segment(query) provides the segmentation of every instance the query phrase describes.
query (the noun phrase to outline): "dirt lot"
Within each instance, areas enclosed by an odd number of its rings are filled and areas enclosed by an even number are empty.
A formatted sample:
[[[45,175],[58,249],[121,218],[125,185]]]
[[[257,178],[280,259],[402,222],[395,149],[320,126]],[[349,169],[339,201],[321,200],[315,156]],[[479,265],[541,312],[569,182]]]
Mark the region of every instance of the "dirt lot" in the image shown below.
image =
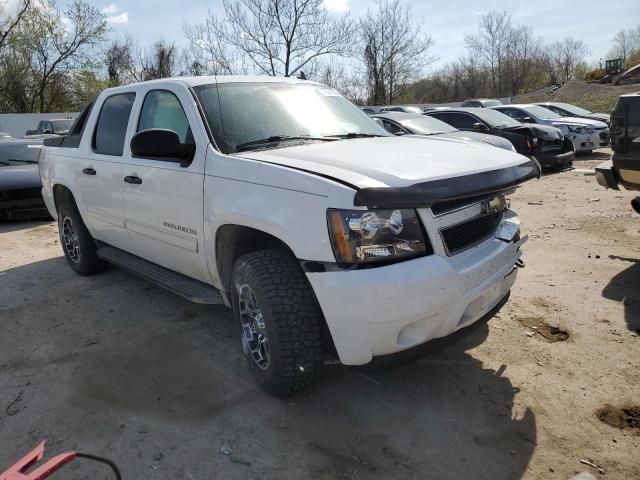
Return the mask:
[[[548,175],[521,188],[511,199],[531,239],[525,246],[526,269],[522,270],[510,300],[494,319],[463,340],[412,365],[388,372],[329,366],[316,389],[284,401],[272,398],[257,389],[243,362],[230,313],[225,309],[194,305],[115,268],[91,278],[78,277],[64,264],[54,223],[19,223],[0,226],[0,471],[46,437],[50,454],[72,449],[113,458],[127,479],[406,479],[563,479],[585,469],[603,479],[640,479],[640,434],[607,426],[595,414],[605,403],[617,406],[640,403],[640,247],[640,217],[630,210],[631,192],[605,191],[583,170]],[[79,461],[58,478],[109,478],[107,473]],[[603,152],[575,163],[579,169],[591,168],[607,156]],[[584,458],[604,470],[580,463]]]

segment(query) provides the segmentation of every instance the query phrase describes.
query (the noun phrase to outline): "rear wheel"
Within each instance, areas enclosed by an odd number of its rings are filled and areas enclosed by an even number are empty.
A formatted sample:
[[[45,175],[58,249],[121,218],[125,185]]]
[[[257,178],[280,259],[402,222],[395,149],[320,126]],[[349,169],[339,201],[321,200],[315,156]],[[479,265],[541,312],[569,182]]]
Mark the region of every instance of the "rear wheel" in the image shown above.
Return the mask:
[[[265,250],[241,256],[236,262],[233,273],[232,298],[234,316],[239,325],[242,348],[251,372],[259,384],[268,392],[277,396],[286,396],[304,388],[315,381],[323,365],[323,317],[309,284],[297,261],[285,252],[274,250]]]
[[[97,247],[94,240],[87,229],[74,202],[66,202],[58,208],[58,226],[61,246],[69,265],[74,271],[80,275],[90,275],[104,270],[106,263],[97,256]]]

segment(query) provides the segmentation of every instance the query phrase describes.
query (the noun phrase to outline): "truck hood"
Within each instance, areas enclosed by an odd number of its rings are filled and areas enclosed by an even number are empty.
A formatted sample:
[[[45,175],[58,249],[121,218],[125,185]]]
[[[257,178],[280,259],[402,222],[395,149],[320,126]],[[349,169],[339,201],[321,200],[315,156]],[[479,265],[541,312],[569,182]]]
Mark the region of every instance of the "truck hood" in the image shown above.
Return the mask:
[[[397,137],[393,136],[356,139],[299,145],[289,147],[257,151],[251,151],[234,154],[241,157],[303,170],[350,184],[357,189],[372,187],[405,187],[424,182],[464,176],[513,167],[529,162],[527,158],[515,153],[476,142],[469,142],[435,137],[415,136]]]

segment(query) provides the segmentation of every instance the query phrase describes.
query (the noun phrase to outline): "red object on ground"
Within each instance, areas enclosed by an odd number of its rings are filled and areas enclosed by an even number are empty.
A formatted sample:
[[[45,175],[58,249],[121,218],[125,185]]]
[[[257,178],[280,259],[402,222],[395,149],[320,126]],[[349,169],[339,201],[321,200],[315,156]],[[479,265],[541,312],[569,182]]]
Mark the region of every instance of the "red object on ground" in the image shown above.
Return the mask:
[[[76,458],[76,452],[67,452],[52,458],[31,472],[25,474],[24,472],[41,460],[44,454],[45,444],[44,439],[37,447],[26,455],[20,460],[3,473],[0,474],[0,480],[40,480],[48,477],[63,466],[72,461]]]

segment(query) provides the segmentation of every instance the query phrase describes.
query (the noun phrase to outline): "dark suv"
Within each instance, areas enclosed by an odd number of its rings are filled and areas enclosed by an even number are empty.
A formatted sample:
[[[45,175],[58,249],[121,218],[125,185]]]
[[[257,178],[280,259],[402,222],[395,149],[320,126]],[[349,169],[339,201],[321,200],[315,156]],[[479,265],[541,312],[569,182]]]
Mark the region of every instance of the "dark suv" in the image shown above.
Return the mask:
[[[596,177],[599,184],[607,188],[619,189],[618,183],[630,190],[640,190],[640,92],[620,96],[611,115],[611,147],[614,152],[612,159],[596,167]],[[640,213],[640,197],[636,197],[632,202],[632,206],[636,212]]]
[[[563,169],[571,166],[575,155],[573,143],[565,138],[560,130],[552,126],[533,124],[524,124],[496,110],[488,108],[448,108],[440,110],[430,111],[424,114],[436,118],[462,131],[473,131],[502,137],[510,140],[517,152],[528,157],[535,157],[543,168]]]

